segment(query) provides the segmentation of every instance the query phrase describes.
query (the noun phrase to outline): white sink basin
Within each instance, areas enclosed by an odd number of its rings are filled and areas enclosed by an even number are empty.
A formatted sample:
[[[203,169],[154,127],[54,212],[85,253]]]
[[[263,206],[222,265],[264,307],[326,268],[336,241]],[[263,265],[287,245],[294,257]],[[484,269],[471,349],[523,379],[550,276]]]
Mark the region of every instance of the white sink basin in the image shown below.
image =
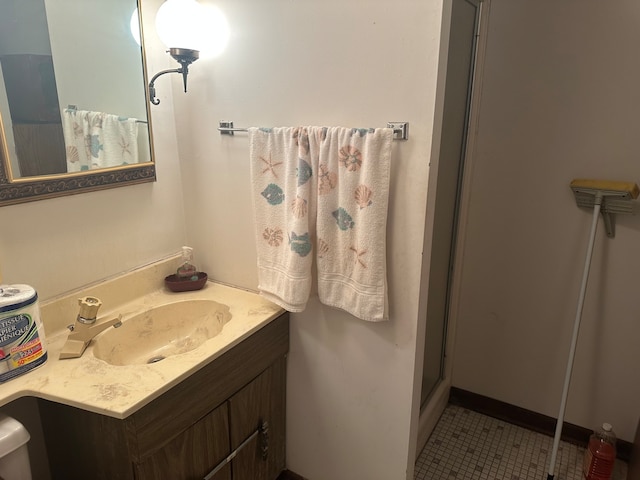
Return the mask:
[[[129,318],[124,318],[120,328],[110,328],[96,337],[93,348],[93,356],[113,365],[129,365],[154,363],[170,356],[187,352],[195,349],[221,332],[224,326],[232,317],[227,306],[211,300],[187,300],[160,306]]]

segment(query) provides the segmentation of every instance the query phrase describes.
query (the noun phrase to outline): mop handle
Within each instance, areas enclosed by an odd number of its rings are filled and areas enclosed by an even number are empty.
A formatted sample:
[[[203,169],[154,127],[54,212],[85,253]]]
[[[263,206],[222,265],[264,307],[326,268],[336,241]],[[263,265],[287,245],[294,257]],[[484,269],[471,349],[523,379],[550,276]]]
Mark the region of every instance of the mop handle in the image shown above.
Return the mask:
[[[555,432],[551,457],[547,478],[547,480],[553,480],[554,476],[554,471],[562,429],[564,421],[564,417],[575,353],[585,296],[594,244],[598,220],[603,197],[601,192],[597,192],[595,199],[589,243],[588,245],[578,303],[574,325],[572,340],[566,370],[561,402]]]

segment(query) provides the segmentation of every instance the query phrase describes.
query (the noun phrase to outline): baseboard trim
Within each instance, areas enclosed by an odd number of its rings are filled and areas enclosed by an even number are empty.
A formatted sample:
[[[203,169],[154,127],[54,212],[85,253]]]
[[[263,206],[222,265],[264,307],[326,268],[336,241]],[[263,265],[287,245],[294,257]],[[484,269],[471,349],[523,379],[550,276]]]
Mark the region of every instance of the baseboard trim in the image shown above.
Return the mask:
[[[284,470],[279,476],[276,480],[306,480],[305,478],[289,470]]]
[[[556,419],[539,413],[452,386],[449,395],[449,403],[493,417],[552,437],[555,435]],[[564,422],[561,439],[570,443],[585,447],[592,432],[590,429]],[[629,442],[619,439],[617,443],[617,457],[628,463],[633,445]]]

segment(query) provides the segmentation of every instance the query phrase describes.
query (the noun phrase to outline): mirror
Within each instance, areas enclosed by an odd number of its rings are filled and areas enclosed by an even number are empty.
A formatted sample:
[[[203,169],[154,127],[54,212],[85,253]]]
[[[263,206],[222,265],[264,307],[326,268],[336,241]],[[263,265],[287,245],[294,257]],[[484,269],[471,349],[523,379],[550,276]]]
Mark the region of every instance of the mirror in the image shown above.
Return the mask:
[[[149,107],[143,48],[133,39],[132,30],[140,30],[137,0],[1,0],[0,5],[0,206],[89,191],[146,182],[155,181],[155,167],[153,163]]]

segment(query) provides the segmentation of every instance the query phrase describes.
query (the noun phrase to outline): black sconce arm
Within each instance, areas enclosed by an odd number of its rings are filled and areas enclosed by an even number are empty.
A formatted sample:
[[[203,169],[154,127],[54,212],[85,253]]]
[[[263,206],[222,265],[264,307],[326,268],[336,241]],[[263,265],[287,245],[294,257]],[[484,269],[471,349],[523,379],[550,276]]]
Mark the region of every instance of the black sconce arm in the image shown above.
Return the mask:
[[[177,69],[169,69],[161,71],[154,75],[151,80],[149,84],[149,90],[150,102],[154,105],[158,105],[161,100],[156,98],[155,84],[155,80],[162,75],[169,73],[183,73],[182,67]],[[185,87],[185,93],[186,91],[186,85]]]
[[[184,92],[187,93],[187,78],[189,71],[188,69],[189,65],[199,58],[199,52],[195,50],[174,48],[170,48],[169,53],[174,59],[180,63],[181,67],[176,69],[168,69],[159,72],[153,76],[149,84],[149,92],[150,102],[155,105],[159,104],[160,100],[156,98],[155,83],[156,79],[161,76],[168,73],[177,73],[182,74],[183,78]]]

